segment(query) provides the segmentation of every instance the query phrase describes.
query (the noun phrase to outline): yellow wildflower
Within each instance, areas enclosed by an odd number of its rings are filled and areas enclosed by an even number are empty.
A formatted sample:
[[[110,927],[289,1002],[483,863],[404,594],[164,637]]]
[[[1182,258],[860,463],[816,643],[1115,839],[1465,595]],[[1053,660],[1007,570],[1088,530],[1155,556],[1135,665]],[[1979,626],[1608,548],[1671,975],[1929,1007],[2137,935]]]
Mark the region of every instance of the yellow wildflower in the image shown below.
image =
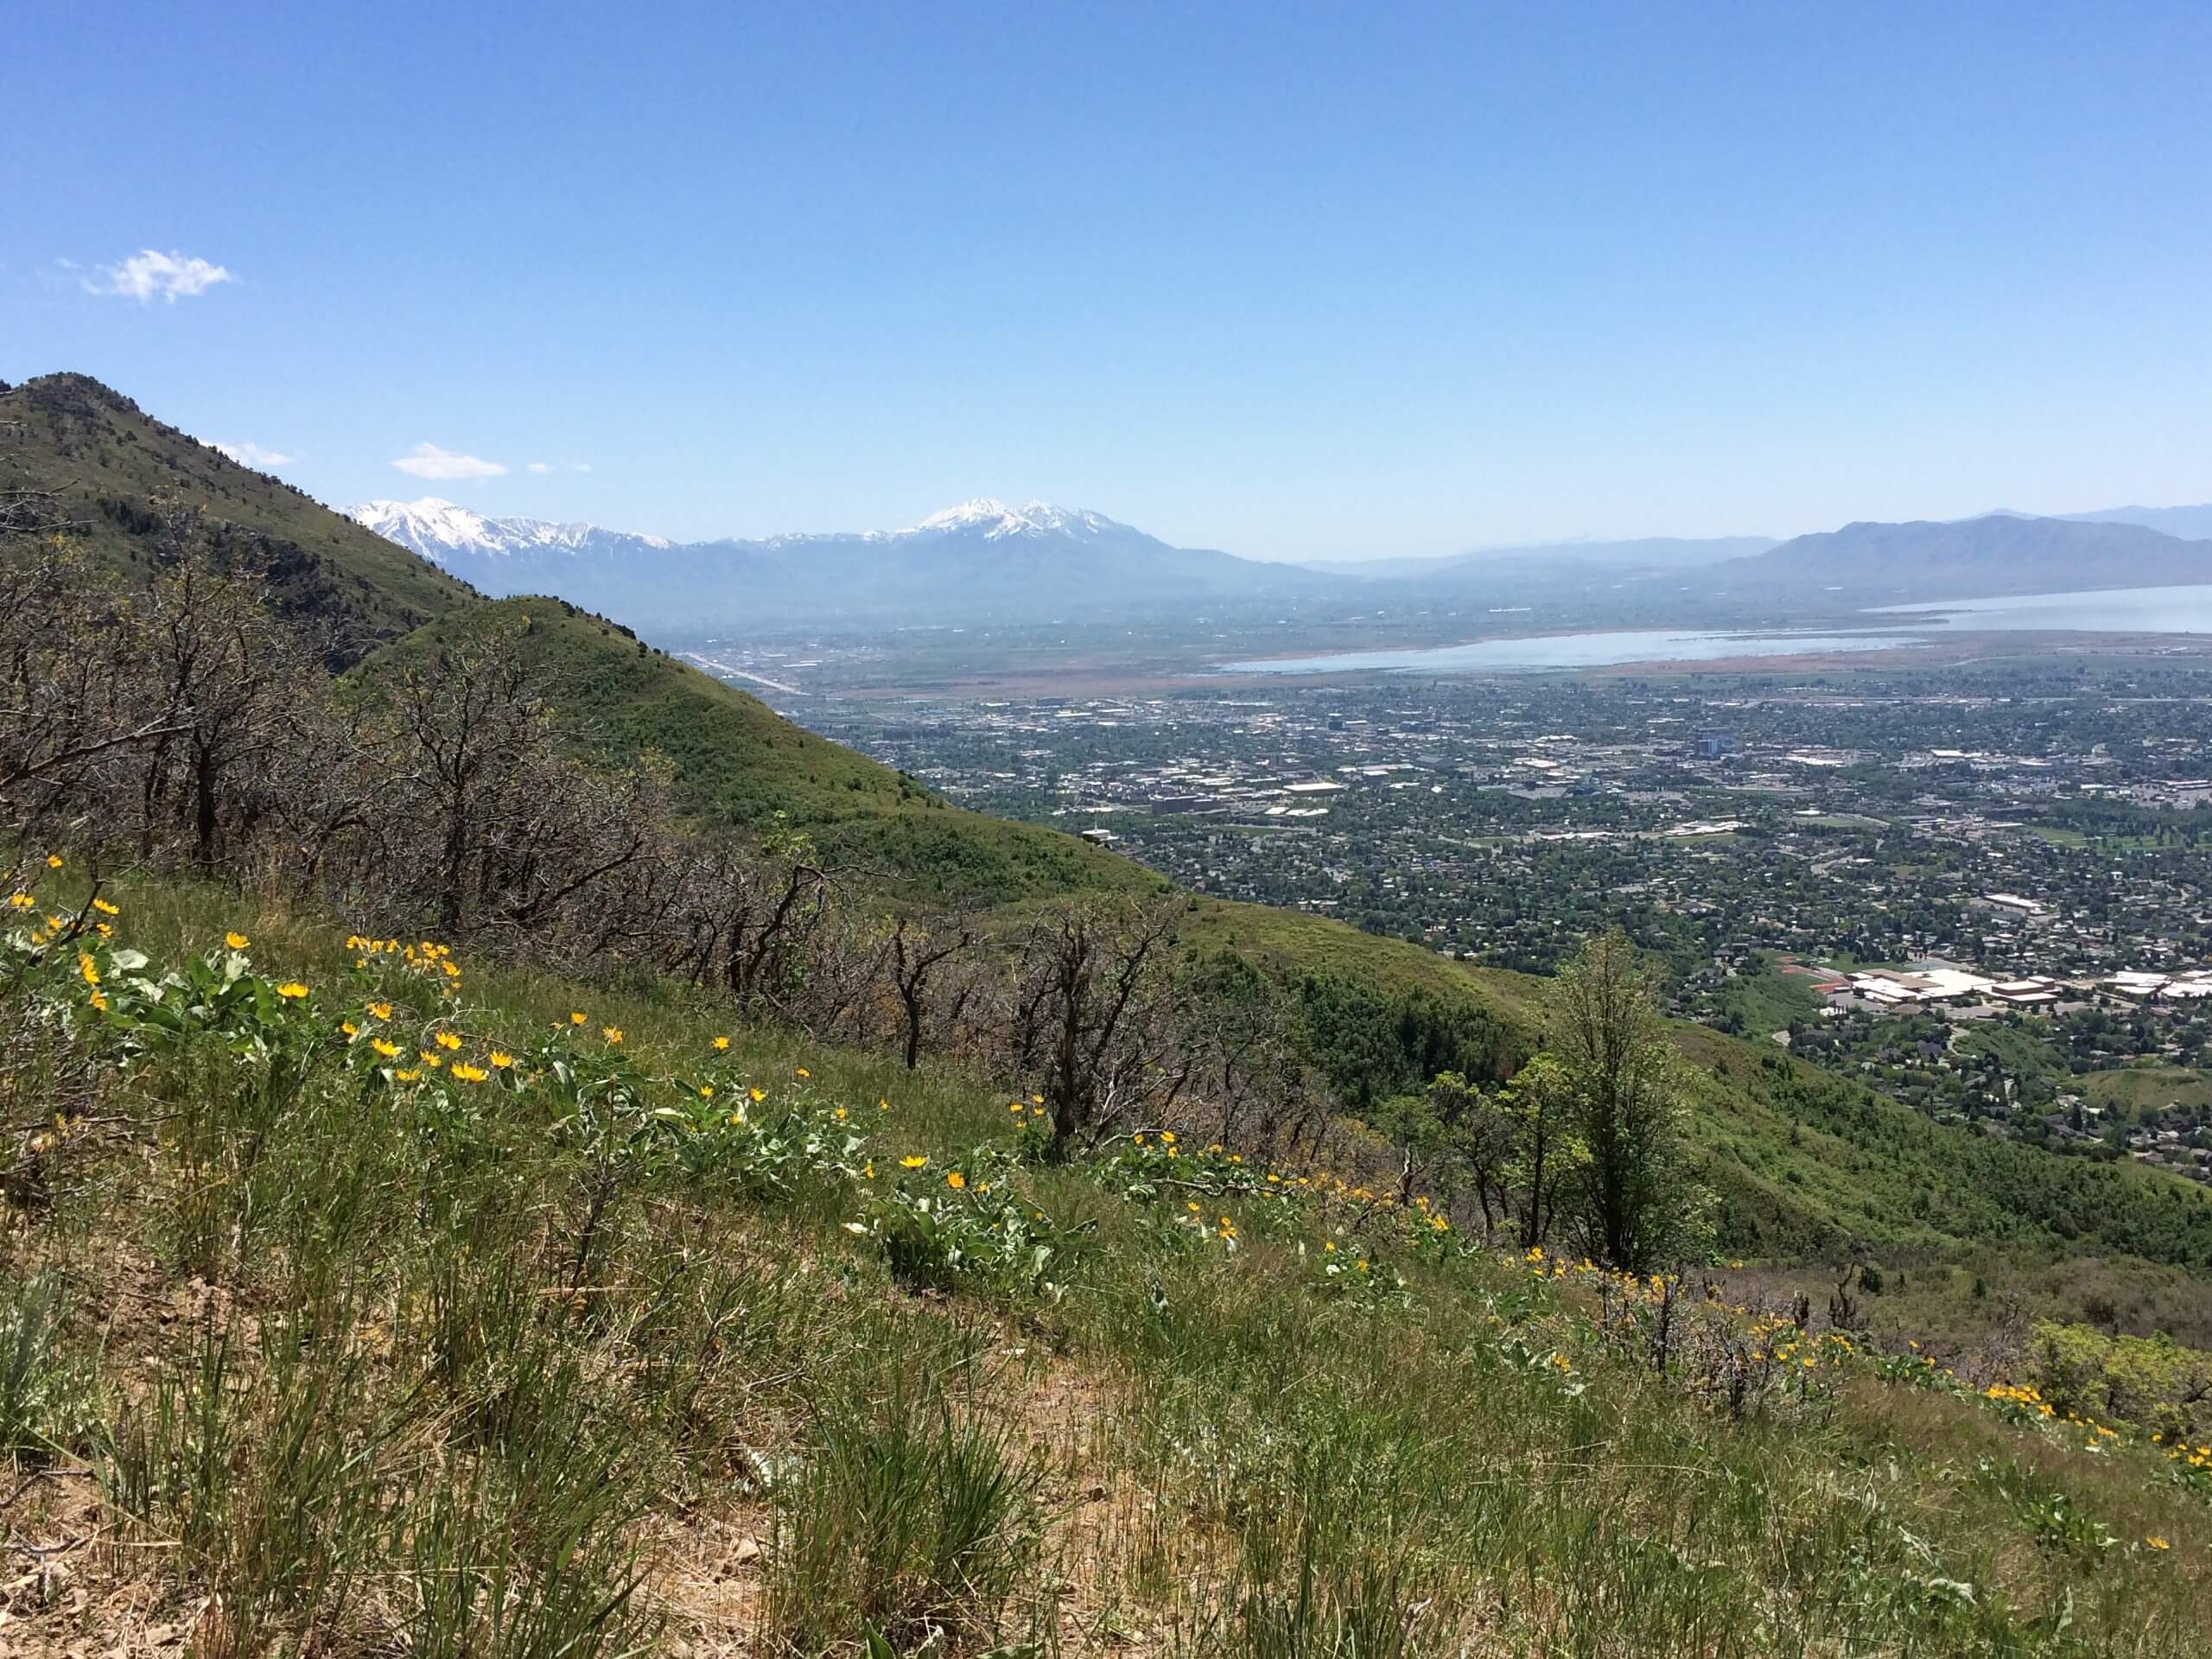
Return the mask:
[[[713,1047],[719,1052],[727,1051],[730,1046],[730,1039],[726,1035],[718,1035],[713,1040]]]
[[[102,899],[95,898],[92,900],[93,909],[101,914],[111,917],[119,915],[120,912],[119,907]]]
[[[958,1191],[966,1185],[964,1175],[957,1169],[948,1173],[944,1180],[949,1188]]]
[[[279,985],[276,988],[276,995],[287,1000],[297,1000],[303,999],[309,995],[309,987],[297,982],[289,982]]]
[[[609,1046],[619,1046],[623,1042],[624,1034],[620,1028],[610,1026],[602,1027],[602,1034],[605,1040]]]
[[[909,1170],[918,1169],[925,1166],[928,1160],[925,1155],[915,1154],[900,1159],[900,1166]]]
[[[242,950],[247,948],[250,943],[248,937],[238,931],[232,931],[226,933],[224,942],[231,950]]]

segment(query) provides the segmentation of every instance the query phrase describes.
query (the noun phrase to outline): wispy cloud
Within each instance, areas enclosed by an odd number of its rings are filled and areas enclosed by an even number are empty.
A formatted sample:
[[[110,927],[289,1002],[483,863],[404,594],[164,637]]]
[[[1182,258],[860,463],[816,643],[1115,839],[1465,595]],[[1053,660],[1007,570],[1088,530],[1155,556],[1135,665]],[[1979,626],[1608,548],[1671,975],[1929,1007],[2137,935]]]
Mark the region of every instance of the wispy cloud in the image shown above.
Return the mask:
[[[509,470],[505,464],[447,450],[429,442],[419,442],[408,455],[393,460],[391,466],[418,478],[443,481],[473,480],[504,475]]]
[[[543,461],[531,461],[527,464],[527,470],[535,474],[547,474],[553,471],[552,464]]]
[[[264,470],[288,464],[296,458],[292,455],[270,449],[250,442],[228,442],[218,441],[211,446],[235,463]]]
[[[85,289],[95,294],[132,299],[143,303],[157,296],[172,304],[181,296],[198,296],[214,285],[238,280],[226,268],[200,257],[146,249],[116,264],[100,267],[96,278],[84,279]]]
[[[588,462],[572,463],[572,470],[581,473],[591,473],[594,469],[593,464]]]

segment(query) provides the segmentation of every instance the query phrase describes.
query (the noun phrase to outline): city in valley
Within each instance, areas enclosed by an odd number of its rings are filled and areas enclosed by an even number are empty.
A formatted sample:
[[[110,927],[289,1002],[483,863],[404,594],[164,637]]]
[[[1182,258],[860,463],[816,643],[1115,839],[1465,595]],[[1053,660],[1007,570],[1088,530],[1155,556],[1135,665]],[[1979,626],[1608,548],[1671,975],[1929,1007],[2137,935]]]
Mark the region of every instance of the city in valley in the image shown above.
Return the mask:
[[[852,688],[838,644],[701,652],[696,659],[769,697],[786,714],[976,809],[1075,830],[1205,893],[1318,912],[1478,963],[1545,973],[1611,919],[1669,964],[1675,1011],[1846,1071],[1940,1119],[2090,1157],[2124,1156],[2212,1181],[2212,880],[2211,692],[2196,649],[2018,657],[2000,665],[1764,675],[1626,670],[1590,676],[1188,677],[1161,693],[977,696]]]

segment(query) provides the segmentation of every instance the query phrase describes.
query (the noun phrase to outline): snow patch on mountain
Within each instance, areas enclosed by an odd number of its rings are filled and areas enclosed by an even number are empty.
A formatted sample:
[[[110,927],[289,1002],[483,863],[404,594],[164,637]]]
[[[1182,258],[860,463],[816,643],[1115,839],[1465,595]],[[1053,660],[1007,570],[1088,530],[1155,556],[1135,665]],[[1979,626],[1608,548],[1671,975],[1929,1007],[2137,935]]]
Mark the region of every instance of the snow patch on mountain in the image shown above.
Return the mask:
[[[552,550],[577,554],[605,550],[615,543],[664,550],[674,545],[664,538],[607,530],[586,523],[556,523],[521,518],[491,518],[440,498],[428,497],[410,502],[379,499],[347,507],[346,514],[372,531],[440,564],[458,556],[468,559],[507,558]],[[1100,513],[1034,501],[1018,506],[986,497],[948,507],[904,530],[850,533],[796,532],[776,536],[753,545],[776,550],[830,543],[876,544],[954,537],[994,543],[1014,538],[1096,543],[1103,539],[1139,537],[1140,533]]]
[[[672,544],[662,537],[606,531],[588,523],[556,523],[522,518],[486,518],[459,504],[432,497],[410,502],[378,499],[344,509],[347,516],[372,531],[436,563],[454,553],[508,556],[547,549],[579,552],[598,538],[611,537],[663,550]]]
[[[988,497],[965,502],[934,513],[905,533],[909,535],[932,532],[981,532],[985,539],[995,540],[1013,537],[1059,536],[1087,540],[1107,533],[1127,532],[1129,528],[1092,511],[1065,508],[1036,500],[1018,508]]]

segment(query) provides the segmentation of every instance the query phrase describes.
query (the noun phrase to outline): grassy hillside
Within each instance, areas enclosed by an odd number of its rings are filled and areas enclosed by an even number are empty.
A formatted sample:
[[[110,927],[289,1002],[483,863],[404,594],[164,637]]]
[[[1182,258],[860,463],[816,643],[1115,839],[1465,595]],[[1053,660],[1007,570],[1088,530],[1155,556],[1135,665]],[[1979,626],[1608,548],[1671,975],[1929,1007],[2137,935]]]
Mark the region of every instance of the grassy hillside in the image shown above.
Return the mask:
[[[131,401],[88,377],[66,373],[43,376],[0,392],[0,489],[29,487],[49,492],[70,537],[100,558],[128,569],[149,565],[167,512],[190,509],[200,514],[200,532],[214,547],[270,566],[276,590],[300,614],[321,618],[339,630],[344,653],[355,654],[474,599],[470,589],[413,555],[331,511],[281,480],[236,464],[211,447],[149,416]]]
[[[2063,1405],[2006,1350],[1882,1348],[1764,1299],[1751,1276],[1624,1282],[1573,1262],[1491,1251],[1433,1211],[1376,1198],[1344,1149],[1284,1169],[1149,1135],[1067,1167],[1038,1163],[1029,1105],[981,1080],[735,1026],[667,992],[621,994],[429,951],[368,950],[325,922],[204,889],[117,888],[111,936],[43,959],[0,988],[0,1118],[11,1127],[0,1252],[0,1452],[15,1465],[0,1510],[20,1559],[0,1585],[0,1628],[31,1651],[508,1655],[1154,1652],[1179,1656],[1839,1653],[2194,1654],[2212,1580],[2212,1449],[2104,1409]],[[65,874],[41,879],[33,911],[72,900]]]
[[[2156,1112],[2175,1108],[2198,1111],[2212,1106],[2212,1077],[2190,1068],[2161,1065],[2141,1065],[2123,1069],[2093,1072],[2081,1078],[2078,1085],[2090,1103],[2120,1111],[2132,1119],[2146,1110]]]

